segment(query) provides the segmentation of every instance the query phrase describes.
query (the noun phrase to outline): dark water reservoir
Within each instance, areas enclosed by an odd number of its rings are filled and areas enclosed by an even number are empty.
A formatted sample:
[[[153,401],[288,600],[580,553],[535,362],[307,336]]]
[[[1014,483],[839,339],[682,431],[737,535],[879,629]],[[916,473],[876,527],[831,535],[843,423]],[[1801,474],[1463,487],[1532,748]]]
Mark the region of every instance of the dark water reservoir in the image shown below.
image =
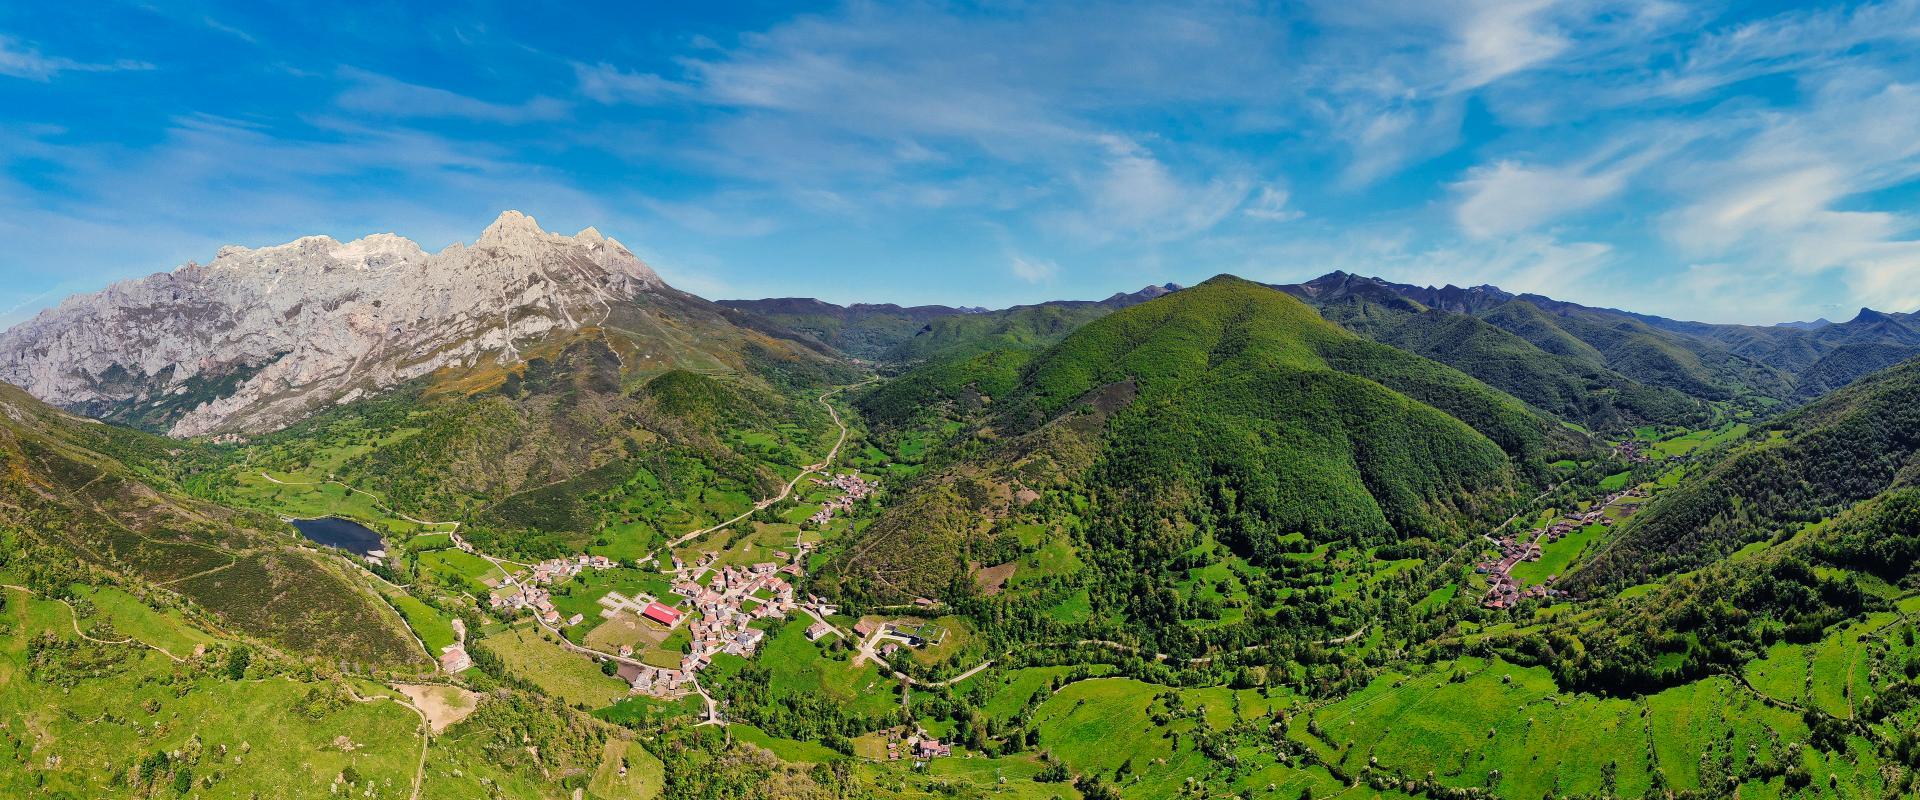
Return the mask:
[[[364,556],[375,550],[383,549],[383,543],[378,533],[354,521],[336,517],[326,517],[317,519],[294,519],[290,521],[305,537],[321,545],[336,547]]]

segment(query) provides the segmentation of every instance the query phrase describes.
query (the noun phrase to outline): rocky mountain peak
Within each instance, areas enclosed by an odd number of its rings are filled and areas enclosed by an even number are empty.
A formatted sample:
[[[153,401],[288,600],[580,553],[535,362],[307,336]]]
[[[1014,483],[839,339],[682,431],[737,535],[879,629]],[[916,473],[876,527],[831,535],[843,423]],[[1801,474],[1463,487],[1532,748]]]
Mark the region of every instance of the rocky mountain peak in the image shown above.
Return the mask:
[[[544,238],[548,235],[533,218],[516,210],[508,210],[501,213],[482,233],[476,245],[480,247],[501,246],[520,240]]]
[[[53,404],[92,415],[146,424],[182,436],[232,431],[255,432],[279,428],[326,406],[363,396],[452,365],[518,358],[519,344],[552,331],[595,325],[620,305],[667,287],[655,272],[623,246],[590,228],[575,237],[548,233],[526,214],[507,210],[469,247],[457,245],[431,255],[407,237],[381,232],[343,243],[327,236],[312,236],[269,247],[221,247],[213,261],[114,284],[98,293],[74,297],[0,334],[0,377]]]

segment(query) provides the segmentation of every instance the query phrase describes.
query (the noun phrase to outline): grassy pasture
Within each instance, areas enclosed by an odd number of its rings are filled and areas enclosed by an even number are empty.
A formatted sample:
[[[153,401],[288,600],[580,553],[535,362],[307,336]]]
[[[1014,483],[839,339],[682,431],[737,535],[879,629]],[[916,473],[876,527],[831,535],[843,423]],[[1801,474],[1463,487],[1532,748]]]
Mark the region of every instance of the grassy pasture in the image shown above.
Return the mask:
[[[1569,533],[1557,542],[1543,543],[1540,561],[1522,561],[1514,565],[1510,574],[1530,585],[1542,584],[1549,575],[1565,576],[1574,564],[1605,537],[1608,527],[1597,523],[1581,527]]]
[[[1179,718],[1166,728],[1155,725],[1151,718],[1164,687],[1124,678],[1100,678],[1073,683],[1052,696],[1034,714],[1034,724],[1040,728],[1042,745],[1075,770],[1111,776],[1122,763],[1131,763],[1139,782],[1128,785],[1128,794],[1144,797],[1171,797],[1176,795],[1188,777],[1209,775],[1215,767],[1195,747],[1193,736],[1167,737],[1166,731],[1192,732],[1198,724],[1190,718]]]
[[[555,643],[544,640],[533,628],[521,626],[484,638],[484,645],[499,656],[510,671],[528,680],[546,692],[569,703],[584,703],[591,709],[606,706],[628,694],[630,688],[617,678],[603,674],[598,665],[585,656],[563,650]]]
[[[125,797],[127,789],[119,784],[134,761],[160,751],[201,753],[192,771],[195,795],[207,798],[287,797],[325,798],[334,779],[349,765],[383,797],[406,796],[421,743],[417,716],[393,703],[334,703],[316,716],[291,713],[310,692],[337,693],[339,687],[329,682],[304,682],[278,677],[236,682],[212,673],[187,674],[166,655],[135,645],[81,646],[96,659],[111,659],[115,667],[65,686],[30,679],[26,653],[28,639],[45,631],[64,641],[75,641],[66,607],[10,590],[0,617],[0,719],[9,738],[27,736],[32,745],[0,757],[0,796]],[[145,635],[179,644],[206,636],[191,630],[160,631],[156,626],[176,626],[176,618],[155,612],[142,623]],[[121,604],[109,613],[116,621],[136,616]]]
[[[451,623],[451,618],[415,597],[401,592],[389,592],[388,598],[433,656],[437,657],[443,647],[455,643],[456,639]]]

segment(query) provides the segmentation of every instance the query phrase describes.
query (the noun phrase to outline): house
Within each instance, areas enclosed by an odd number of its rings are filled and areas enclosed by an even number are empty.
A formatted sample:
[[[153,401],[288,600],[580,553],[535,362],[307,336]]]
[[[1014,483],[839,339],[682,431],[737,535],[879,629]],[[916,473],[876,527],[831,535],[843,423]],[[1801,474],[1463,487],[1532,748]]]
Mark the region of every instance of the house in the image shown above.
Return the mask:
[[[632,646],[624,644],[620,646],[618,651],[620,656],[625,657],[631,657],[634,651]]]
[[[935,739],[926,738],[920,739],[913,743],[913,751],[916,758],[927,759],[938,757],[951,757],[951,748]]]
[[[567,618],[567,624],[570,626],[581,624],[584,620],[584,614],[576,613]]]
[[[816,641],[826,635],[833,632],[833,627],[824,622],[816,622],[807,629],[805,634],[808,641]]]
[[[878,627],[870,621],[862,620],[853,627],[855,634],[863,638],[871,635]]]
[[[463,647],[457,643],[444,647],[438,660],[441,670],[450,674],[457,673],[470,667],[473,663]]]
[[[748,628],[736,636],[734,641],[739,645],[742,650],[750,652],[765,636],[765,632],[754,628]]]
[[[642,616],[659,623],[670,627],[677,623],[682,614],[678,611],[656,602],[648,604],[641,612]]]

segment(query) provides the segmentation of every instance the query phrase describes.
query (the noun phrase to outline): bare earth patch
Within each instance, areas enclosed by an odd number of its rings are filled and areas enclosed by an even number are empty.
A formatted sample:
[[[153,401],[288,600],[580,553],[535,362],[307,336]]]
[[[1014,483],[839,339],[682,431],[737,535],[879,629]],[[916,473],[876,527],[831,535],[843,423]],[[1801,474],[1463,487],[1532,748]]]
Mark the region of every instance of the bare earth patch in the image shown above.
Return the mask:
[[[439,733],[449,726],[465,718],[475,710],[480,694],[456,687],[428,684],[393,684],[393,688],[408,697],[411,703],[424,713],[433,733]]]
[[[974,578],[983,595],[990,596],[998,594],[1015,572],[1018,565],[1018,561],[1011,561],[994,567],[975,569]]]

